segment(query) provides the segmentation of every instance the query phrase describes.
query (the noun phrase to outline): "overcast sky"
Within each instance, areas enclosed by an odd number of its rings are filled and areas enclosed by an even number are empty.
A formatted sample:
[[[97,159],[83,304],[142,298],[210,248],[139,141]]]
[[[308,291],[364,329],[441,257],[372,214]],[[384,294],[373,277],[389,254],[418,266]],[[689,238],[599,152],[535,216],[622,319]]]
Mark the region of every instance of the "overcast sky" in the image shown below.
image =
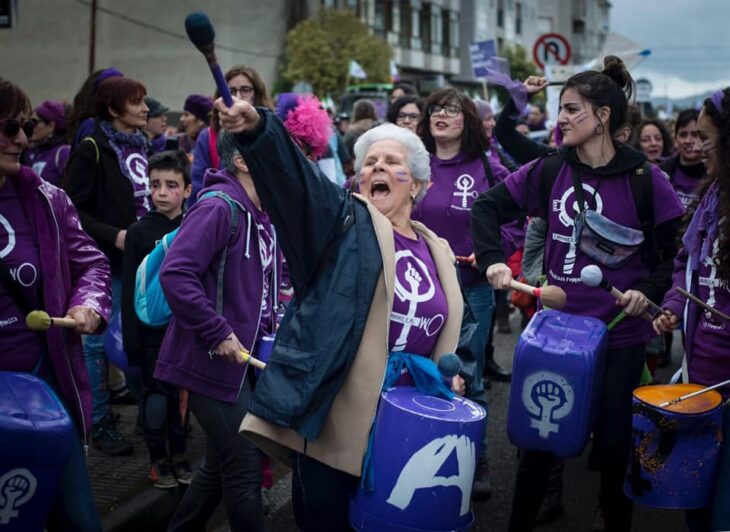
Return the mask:
[[[641,46],[652,50],[652,55],[632,71],[634,77],[647,77],[653,82],[653,96],[684,97],[730,85],[730,0],[611,0],[611,30],[631,39]]]

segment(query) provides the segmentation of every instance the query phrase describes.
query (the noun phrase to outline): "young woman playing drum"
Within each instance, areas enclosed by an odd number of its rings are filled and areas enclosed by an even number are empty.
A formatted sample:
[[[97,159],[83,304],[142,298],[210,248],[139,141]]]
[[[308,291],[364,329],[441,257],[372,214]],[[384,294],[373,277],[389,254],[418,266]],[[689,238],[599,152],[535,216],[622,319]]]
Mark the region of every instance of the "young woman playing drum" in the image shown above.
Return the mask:
[[[684,288],[712,307],[730,315],[730,293],[726,284],[730,277],[730,167],[730,88],[716,91],[705,101],[697,121],[706,171],[709,179],[701,191],[701,196],[682,240],[682,247],[675,262],[674,287]],[[662,306],[667,311],[653,322],[657,333],[669,332],[678,327],[684,316],[685,346],[689,382],[710,385],[730,379],[730,323],[690,302],[685,315],[685,299],[675,288],[667,294]],[[726,509],[723,522],[719,521],[721,510],[717,496],[713,507],[688,512],[688,527],[693,531],[728,529],[730,525]],[[728,471],[720,470],[718,484],[727,484]],[[719,389],[725,399],[730,398],[730,385]],[[726,428],[730,419],[726,410],[725,420]],[[725,456],[721,463],[727,464],[730,457]],[[711,529],[710,520],[715,514]],[[725,444],[725,455],[728,448]]]
[[[625,123],[632,80],[620,58],[608,56],[602,72],[591,71],[578,74],[568,79],[561,93],[558,123],[564,138],[557,175],[550,175],[542,170],[550,159],[542,158],[512,174],[507,180],[479,197],[472,210],[472,225],[476,256],[480,270],[497,290],[508,287],[513,274],[503,259],[498,226],[516,219],[525,208],[528,215],[545,218],[548,222],[544,260],[548,282],[564,289],[569,299],[563,311],[571,314],[595,317],[609,323],[623,310],[627,316],[611,330],[604,383],[599,402],[599,412],[594,429],[594,445],[600,456],[601,500],[607,531],[630,531],[631,503],[622,490],[630,445],[632,391],[639,383],[645,359],[645,343],[652,333],[647,323],[640,317],[647,309],[647,298],[660,298],[669,286],[669,272],[676,249],[674,242],[678,222],[683,210],[667,179],[657,167],[646,167],[643,154],[615,141],[614,134]],[[579,210],[591,210],[612,222],[641,232],[643,212],[637,212],[633,179],[648,181],[642,203],[653,205],[652,227],[646,227],[645,235],[656,244],[648,247],[647,240],[622,264],[599,264],[605,276],[625,294],[619,306],[609,294],[592,291],[580,283],[581,268],[597,262],[577,240],[573,226]],[[553,456],[544,452],[526,451],[521,456],[509,531],[531,530],[547,484]],[[575,196],[578,185],[582,190],[583,202]]]

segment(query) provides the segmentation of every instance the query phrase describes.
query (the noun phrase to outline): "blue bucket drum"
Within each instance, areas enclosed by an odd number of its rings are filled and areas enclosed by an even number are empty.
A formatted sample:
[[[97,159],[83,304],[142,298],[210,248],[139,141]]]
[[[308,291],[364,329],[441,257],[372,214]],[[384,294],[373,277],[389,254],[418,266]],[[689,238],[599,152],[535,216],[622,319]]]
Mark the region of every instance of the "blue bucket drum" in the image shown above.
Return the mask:
[[[701,390],[704,386],[692,384],[670,385],[645,386],[635,389],[633,396],[633,417],[632,440],[633,447],[624,488],[625,494],[636,502],[652,507],[670,509],[690,509],[708,506],[712,501],[722,444],[722,396],[715,390],[662,408],[658,405],[686,394]]]
[[[0,371],[0,482],[0,530],[4,532],[42,532],[51,505],[56,495],[61,472],[68,458],[74,433],[73,423],[56,395],[45,382],[30,374]]]
[[[458,396],[451,401],[423,394],[414,387],[397,386],[382,392],[374,427],[372,454],[374,489],[370,491],[360,489],[351,501],[349,513],[351,526],[357,531],[388,532],[424,531],[429,532],[467,531],[474,519],[470,504],[472,487],[481,438],[486,428],[486,411],[476,403]]]
[[[515,351],[509,400],[507,430],[510,441],[519,448],[549,452],[562,457],[581,455],[589,436],[597,413],[603,378],[608,341],[608,332],[604,323],[596,318],[576,316],[553,310],[542,310],[535,314],[521,335]]]

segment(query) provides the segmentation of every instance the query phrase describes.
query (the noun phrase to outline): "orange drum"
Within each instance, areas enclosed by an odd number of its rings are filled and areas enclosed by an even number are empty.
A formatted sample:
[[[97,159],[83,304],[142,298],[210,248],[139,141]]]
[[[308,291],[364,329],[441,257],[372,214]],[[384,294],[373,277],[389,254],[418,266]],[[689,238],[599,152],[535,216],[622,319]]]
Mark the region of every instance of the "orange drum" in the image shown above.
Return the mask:
[[[633,396],[633,449],[623,491],[635,501],[653,507],[675,509],[687,509],[704,507],[710,504],[719,462],[722,440],[722,397],[716,390],[664,407],[658,406],[665,402],[705,388],[701,385],[689,384],[646,386],[635,389]]]

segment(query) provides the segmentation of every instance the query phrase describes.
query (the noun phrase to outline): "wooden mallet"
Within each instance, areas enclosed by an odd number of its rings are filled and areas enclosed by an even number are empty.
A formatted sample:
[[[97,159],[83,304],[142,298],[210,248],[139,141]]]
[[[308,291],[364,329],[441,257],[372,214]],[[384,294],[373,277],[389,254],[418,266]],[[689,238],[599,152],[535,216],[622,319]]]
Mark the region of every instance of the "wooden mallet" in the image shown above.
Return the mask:
[[[26,324],[29,329],[36,331],[45,331],[54,326],[73,329],[78,325],[75,320],[71,318],[66,318],[50,317],[47,312],[40,310],[36,310],[29,313],[26,318]]]
[[[565,306],[567,297],[563,289],[559,287],[550,285],[543,287],[534,287],[530,285],[513,280],[510,280],[510,288],[532,295],[540,300],[544,307],[559,310]]]
[[[240,350],[240,352],[243,357],[243,362],[248,363],[256,368],[263,370],[266,368],[266,363],[254,357],[248,352],[244,350]]]

